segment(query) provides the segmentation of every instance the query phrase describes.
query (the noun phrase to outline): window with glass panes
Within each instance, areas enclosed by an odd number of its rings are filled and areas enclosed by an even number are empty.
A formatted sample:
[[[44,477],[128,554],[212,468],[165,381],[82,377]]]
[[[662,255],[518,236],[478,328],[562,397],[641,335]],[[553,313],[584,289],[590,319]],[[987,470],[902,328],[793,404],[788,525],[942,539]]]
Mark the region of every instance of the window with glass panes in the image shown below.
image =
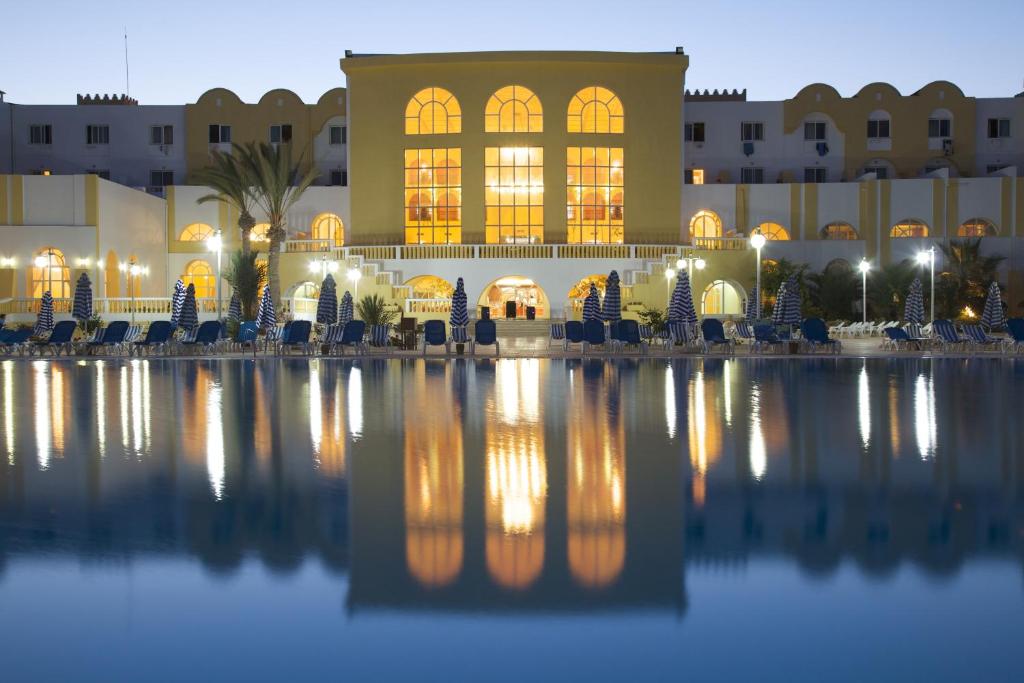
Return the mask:
[[[867,137],[871,139],[886,139],[890,137],[890,121],[887,119],[869,119],[867,122]]]
[[[928,138],[941,138],[950,137],[951,133],[951,120],[947,118],[930,118],[928,121]]]
[[[745,142],[764,141],[764,126],[763,122],[741,122],[741,141]]]
[[[461,243],[461,148],[441,148],[437,149],[405,149],[405,187],[404,194],[405,240],[406,244],[436,244]]]
[[[567,219],[568,227],[567,242],[572,243],[621,244],[624,240],[624,169],[623,148],[593,147],[570,147],[567,151]]]
[[[543,147],[487,147],[485,151],[485,237],[486,243],[543,243]]]

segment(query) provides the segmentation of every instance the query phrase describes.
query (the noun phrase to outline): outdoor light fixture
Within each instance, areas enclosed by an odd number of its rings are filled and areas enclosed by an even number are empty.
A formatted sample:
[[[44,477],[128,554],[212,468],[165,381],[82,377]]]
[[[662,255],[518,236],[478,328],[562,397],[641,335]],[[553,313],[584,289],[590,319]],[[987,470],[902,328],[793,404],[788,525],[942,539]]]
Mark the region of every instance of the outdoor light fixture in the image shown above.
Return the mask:
[[[862,276],[862,322],[867,323],[866,304],[867,295],[866,284],[867,273],[871,268],[870,264],[866,259],[862,259],[858,266],[858,269]]]
[[[758,250],[762,249],[765,245],[767,241],[763,234],[756,232],[750,236],[750,243],[753,248]]]
[[[350,268],[347,272],[347,278],[353,285],[354,291],[353,296],[358,300],[358,283],[362,276],[361,270],[357,268]]]
[[[931,321],[935,321],[935,247],[931,246],[926,250],[919,252],[917,256],[917,260],[922,266],[927,265],[930,269],[930,317]]]
[[[47,257],[41,255],[34,258],[34,263],[35,267],[41,269],[46,267],[48,263]]]
[[[766,237],[757,230],[750,236],[750,244],[756,251],[756,291],[757,297],[756,316],[759,320],[761,316],[761,300],[762,296],[761,285],[761,250],[765,245],[767,241]]]
[[[213,235],[206,240],[207,248],[216,255],[217,270],[216,279],[217,314],[218,320],[222,318],[222,287],[221,280],[223,239],[221,230],[217,230]]]
[[[707,266],[706,261],[702,258],[697,257],[693,262],[694,267],[698,270],[702,270]]]
[[[671,294],[672,280],[676,275],[676,271],[670,267],[665,270],[666,285],[667,293],[670,300],[671,298]]]

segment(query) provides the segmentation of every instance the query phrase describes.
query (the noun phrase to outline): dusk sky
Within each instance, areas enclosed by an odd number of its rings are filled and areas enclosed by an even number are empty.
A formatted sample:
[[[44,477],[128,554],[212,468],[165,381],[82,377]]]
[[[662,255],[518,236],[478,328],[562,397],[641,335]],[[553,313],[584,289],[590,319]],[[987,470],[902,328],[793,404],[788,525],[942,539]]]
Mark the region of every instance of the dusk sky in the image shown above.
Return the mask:
[[[824,81],[850,96],[867,83],[886,80],[906,94],[935,79],[952,80],[971,96],[1011,96],[1024,90],[1024,42],[1020,39],[1024,2],[1009,0],[970,2],[888,0],[884,2],[708,2],[639,0],[573,3],[527,0],[516,2],[352,2],[313,0],[301,3],[183,1],[159,4],[110,0],[98,4],[75,1],[9,3],[0,61],[0,86],[10,102],[72,104],[76,93],[119,93],[125,90],[123,31],[128,31],[131,95],[147,105],[193,102],[210,87],[224,86],[251,102],[273,87],[291,88],[307,101],[315,101],[325,90],[345,83],[337,62],[346,49],[370,53],[536,49],[638,51],[670,51],[680,44],[691,57],[686,86],[693,88],[747,88],[750,99],[786,99],[811,82]]]

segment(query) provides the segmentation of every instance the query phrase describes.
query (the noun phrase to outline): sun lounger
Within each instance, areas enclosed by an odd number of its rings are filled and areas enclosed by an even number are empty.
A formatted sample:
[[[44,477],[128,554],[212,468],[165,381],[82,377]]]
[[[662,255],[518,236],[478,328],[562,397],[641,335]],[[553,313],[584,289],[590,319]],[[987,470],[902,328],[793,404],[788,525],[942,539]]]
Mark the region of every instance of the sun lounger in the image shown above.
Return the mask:
[[[446,354],[450,353],[450,342],[446,334],[445,323],[440,320],[429,320],[424,323],[422,350],[423,355],[426,356],[428,347],[433,346],[444,346]]]
[[[710,353],[716,348],[724,348],[726,352],[733,352],[735,347],[734,340],[727,338],[725,334],[723,324],[719,319],[713,318],[705,318],[701,323],[702,345],[704,353]]]
[[[59,356],[62,352],[66,352],[70,355],[72,347],[72,339],[77,326],[75,321],[66,320],[56,323],[47,340],[40,340],[32,342],[28,349],[30,356],[33,351],[38,350],[40,357],[48,350],[53,356]]]
[[[475,355],[477,346],[495,346],[495,356],[500,356],[500,344],[497,339],[495,322],[491,320],[479,320],[475,323],[474,334],[470,349],[471,355]]]
[[[151,352],[158,349],[166,349],[173,333],[173,329],[169,321],[154,321],[150,325],[144,338],[134,341],[129,348],[129,355],[133,354],[142,355],[144,350]]]
[[[827,328],[824,322],[821,318],[807,318],[801,325],[801,333],[807,348],[812,351],[822,349],[838,355],[841,351],[841,343],[838,339],[833,339],[829,336]]]

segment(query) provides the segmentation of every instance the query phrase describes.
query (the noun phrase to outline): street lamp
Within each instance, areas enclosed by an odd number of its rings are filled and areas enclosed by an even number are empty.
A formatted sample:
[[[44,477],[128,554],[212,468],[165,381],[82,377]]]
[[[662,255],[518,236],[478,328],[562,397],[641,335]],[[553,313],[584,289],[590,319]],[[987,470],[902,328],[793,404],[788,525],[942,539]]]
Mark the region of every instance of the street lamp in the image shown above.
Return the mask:
[[[309,266],[310,272],[315,273],[320,275],[321,279],[326,279],[327,274],[333,274],[337,272],[339,268],[338,263],[332,260],[330,262],[324,254],[320,260],[316,260],[310,261]]]
[[[767,240],[763,234],[761,234],[759,230],[755,230],[751,235],[750,240],[750,244],[756,251],[757,264],[756,265],[756,288],[757,298],[756,315],[759,320],[761,317],[761,302],[762,298],[761,283],[761,250],[765,245]]]
[[[930,269],[930,317],[931,321],[935,320],[935,249],[934,245],[926,250],[919,252],[917,256],[918,262],[922,265],[928,265]]]
[[[858,268],[862,276],[862,310],[863,316],[862,320],[865,324],[867,321],[866,306],[867,293],[866,286],[867,288],[866,282],[867,274],[871,267],[870,263],[866,259],[862,259],[859,264]]]
[[[686,267],[688,275],[692,283],[693,275],[693,270],[695,267],[698,271],[702,271],[707,265],[705,260],[701,257],[690,254],[677,260],[676,265],[679,271]]]
[[[667,292],[669,300],[671,300],[671,294],[672,280],[676,275],[676,271],[671,268],[667,268],[665,271],[666,284]]]
[[[222,318],[222,285],[221,281],[222,255],[223,240],[221,231],[217,230],[212,236],[207,239],[207,246],[210,251],[216,253],[216,261],[217,265],[216,280],[217,314],[218,320]]]
[[[353,283],[354,294],[353,292],[354,299],[358,300],[358,283],[362,276],[362,271],[358,268],[350,268],[347,272],[347,277],[349,281]]]

